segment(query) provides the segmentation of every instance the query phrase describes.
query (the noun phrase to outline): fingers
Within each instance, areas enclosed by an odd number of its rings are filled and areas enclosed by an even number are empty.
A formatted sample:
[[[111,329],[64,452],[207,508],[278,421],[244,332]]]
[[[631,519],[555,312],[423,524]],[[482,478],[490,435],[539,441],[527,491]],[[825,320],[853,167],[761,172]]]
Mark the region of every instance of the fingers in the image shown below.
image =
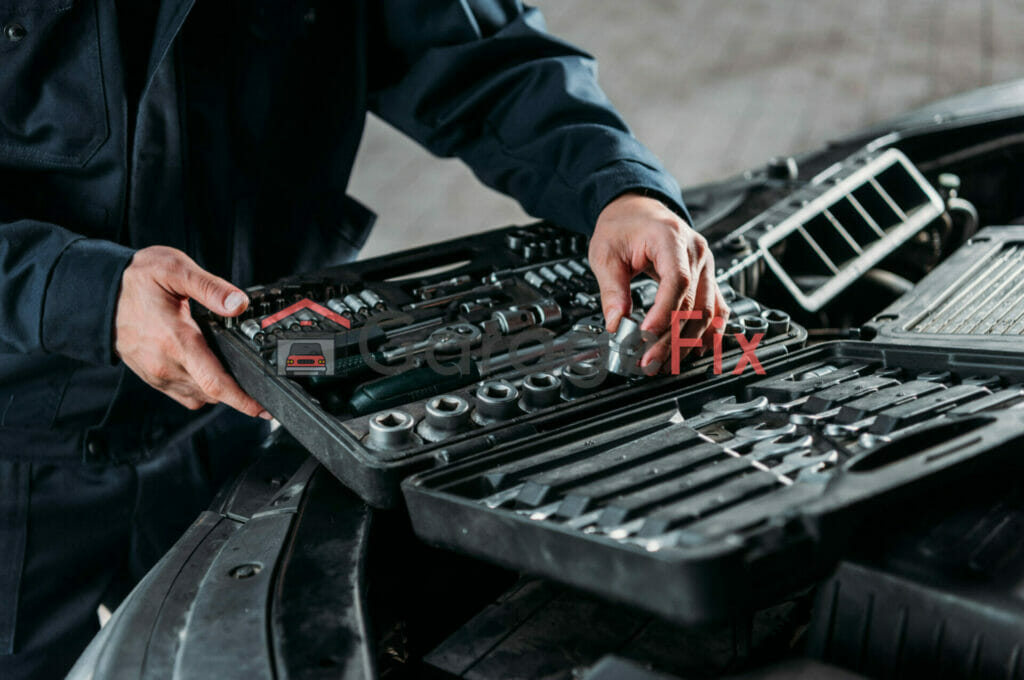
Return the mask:
[[[189,297],[196,300],[216,313],[228,316],[243,312],[249,302],[243,292],[226,281],[203,270],[183,253],[172,248],[154,246],[138,251],[123,274],[115,318],[115,347],[119,357],[147,383],[189,409],[196,409],[208,404],[224,403],[248,415],[269,419],[270,415],[229,376],[207,345],[198,327],[189,314]]]
[[[224,316],[235,316],[242,313],[248,307],[248,299],[244,292],[227,281],[204,270],[184,254],[180,255],[175,265],[167,269],[165,283],[175,293],[183,297],[190,297],[214,313]]]
[[[650,348],[641,361],[641,366],[663,364],[671,358],[673,338],[680,338],[678,359],[684,358],[696,349],[702,354],[709,344],[713,317],[728,315],[728,310],[717,284],[712,257],[704,250],[696,259],[689,262],[690,271],[697,274],[692,279],[683,275],[661,274],[662,281],[655,302],[652,306],[644,323],[653,331],[659,333],[659,340]],[[678,310],[698,312],[682,320],[677,327],[671,323],[673,313]],[[684,262],[679,268],[687,266]]]
[[[673,312],[692,309],[694,296],[690,263],[673,242],[659,249],[653,263],[654,274],[659,281],[658,290],[654,300],[643,321],[641,328],[659,338],[657,342],[647,351],[641,361],[641,368],[656,364],[663,364],[670,358],[672,338],[678,331],[672,324]]]
[[[680,331],[680,337],[689,338],[701,338],[711,325],[716,309],[716,295],[719,295],[716,281],[714,277],[712,267],[703,266],[701,272],[694,299],[693,309],[701,312],[701,316],[689,319]],[[687,348],[683,355],[688,354],[690,350]]]
[[[258,402],[244,392],[227,373],[200,336],[196,335],[183,348],[182,365],[197,388],[212,403],[224,403],[240,412],[253,417],[263,417],[269,420],[269,415]]]
[[[605,252],[597,253],[592,252],[589,257],[589,262],[593,273],[598,281],[606,329],[610,332],[615,332],[622,317],[630,313],[632,305],[630,283],[632,276],[632,272],[628,264],[618,254]]]

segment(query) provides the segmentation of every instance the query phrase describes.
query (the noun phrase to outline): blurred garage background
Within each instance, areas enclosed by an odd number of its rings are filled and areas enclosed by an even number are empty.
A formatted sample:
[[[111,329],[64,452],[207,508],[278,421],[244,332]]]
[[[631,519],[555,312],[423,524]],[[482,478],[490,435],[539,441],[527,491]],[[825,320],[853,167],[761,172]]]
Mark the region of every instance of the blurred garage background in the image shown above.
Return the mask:
[[[601,84],[637,134],[663,161],[684,187],[727,176],[764,162],[769,156],[813,149],[829,139],[950,94],[1024,76],[1024,0],[538,0],[551,31],[587,49],[599,59]],[[363,252],[366,257],[529,219],[515,202],[482,186],[457,160],[437,160],[376,118],[369,120],[350,191],[379,214],[378,226]]]

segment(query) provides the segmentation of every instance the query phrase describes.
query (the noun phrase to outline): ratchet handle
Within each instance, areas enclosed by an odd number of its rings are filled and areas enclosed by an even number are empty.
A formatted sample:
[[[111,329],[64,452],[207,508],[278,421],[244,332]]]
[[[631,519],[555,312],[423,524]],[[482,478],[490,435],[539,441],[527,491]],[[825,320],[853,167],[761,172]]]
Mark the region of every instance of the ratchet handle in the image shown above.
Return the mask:
[[[363,415],[443,394],[478,381],[481,377],[474,361],[466,370],[456,364],[442,366],[444,372],[439,372],[430,367],[422,367],[391,376],[381,378],[361,385],[352,395],[348,408],[354,415]]]

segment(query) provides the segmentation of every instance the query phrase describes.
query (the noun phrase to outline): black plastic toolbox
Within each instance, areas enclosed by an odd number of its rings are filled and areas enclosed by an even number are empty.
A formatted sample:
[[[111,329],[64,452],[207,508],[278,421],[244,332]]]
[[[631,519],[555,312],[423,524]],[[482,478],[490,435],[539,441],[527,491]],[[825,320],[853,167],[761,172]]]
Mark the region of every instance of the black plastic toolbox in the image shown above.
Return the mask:
[[[267,407],[329,470],[372,505],[393,505],[400,482],[415,532],[426,541],[585,589],[688,625],[730,619],[810,587],[836,565],[856,529],[907,509],[929,495],[956,489],[972,476],[1017,466],[1024,437],[1024,346],[1003,334],[936,335],[925,343],[879,318],[868,330],[871,342],[839,341],[799,351],[807,333],[795,323],[769,337],[756,353],[768,374],[728,374],[740,359],[735,349],[725,357],[725,375],[713,375],[713,355],[693,362],[679,375],[653,378],[607,375],[587,391],[565,392],[567,372],[583,352],[592,367],[605,361],[609,340],[597,340],[596,289],[577,238],[540,224],[500,230],[252,289],[253,317],[232,323],[210,318],[207,327],[240,384]],[[365,373],[365,359],[430,339],[433,328],[497,324],[496,308],[514,316],[531,308],[542,339],[560,349],[516,374],[497,372],[513,390],[524,390],[527,371],[544,371],[564,380],[558,397],[537,409],[520,400],[501,419],[484,412],[480,346],[473,345],[468,369],[403,392],[386,379]],[[327,316],[312,319],[329,340],[324,356],[338,366],[342,376],[282,375],[282,341],[320,337],[298,327],[293,336],[280,332],[280,323],[304,324],[294,305],[317,311],[342,295],[370,290],[383,310],[402,310],[402,322],[371,334],[357,355],[352,338],[377,318],[373,310],[351,315],[354,329],[332,328]],[[425,412],[451,396],[476,406],[462,430],[438,438],[422,428]],[[383,448],[368,439],[374,420],[389,419],[396,404],[417,429],[401,447]],[[581,272],[576,283],[526,275],[572,261]],[[941,267],[898,304],[909,306],[946,276]],[[512,354],[514,333],[497,334],[498,350]],[[252,334],[256,318],[275,342],[259,342]],[[732,308],[759,311],[756,302],[736,296]],[[320,356],[292,346],[290,353],[315,363]],[[994,241],[987,229],[964,249]],[[425,367],[415,363],[399,376],[422,375]],[[955,254],[948,266],[962,266],[965,258]]]
[[[678,375],[650,377],[616,375],[604,369],[608,343],[601,317],[597,284],[585,260],[586,242],[582,236],[542,223],[498,230],[300,276],[249,289],[251,308],[237,320],[206,316],[204,327],[236,381],[339,479],[372,506],[389,507],[400,501],[399,482],[414,472],[445,465],[503,444],[545,440],[574,422],[664,394],[678,386],[703,381],[713,371],[714,355],[684,363]],[[443,355],[433,368],[418,355],[400,373],[387,363],[386,354],[430,340],[435,330],[468,334],[457,362]],[[802,346],[808,334],[780,312],[756,349],[763,362]],[[485,417],[479,403],[485,377],[504,382],[520,396],[508,412]],[[376,419],[387,423],[395,412],[416,423],[406,442],[396,446],[376,446],[370,433]],[[428,404],[445,408],[453,404],[463,409],[463,425],[449,433],[426,429]],[[562,383],[550,403],[528,405],[523,382],[540,373]],[[543,349],[544,355],[485,375],[480,367],[503,356],[528,357],[532,347]],[[654,281],[634,281],[634,308],[650,305]],[[740,351],[734,342],[723,347],[724,371],[736,365]],[[734,310],[758,313],[761,307],[747,297],[731,297]],[[568,379],[566,371],[579,366],[596,372],[594,378]],[[308,363],[293,375],[283,363],[286,355]],[[338,367],[334,376],[318,374],[319,358]],[[294,348],[325,342],[322,355]],[[525,312],[534,325],[516,328]]]
[[[1024,397],[1024,355],[996,350],[951,350],[850,341],[823,344],[766,365],[768,376],[747,374],[682,389],[657,401],[583,421],[554,440],[511,446],[411,478],[403,486],[415,532],[425,540],[632,604],[685,625],[735,617],[810,587],[834,566],[857,528],[911,508],[920,499],[953,491],[980,473],[1019,474],[1024,432]]]

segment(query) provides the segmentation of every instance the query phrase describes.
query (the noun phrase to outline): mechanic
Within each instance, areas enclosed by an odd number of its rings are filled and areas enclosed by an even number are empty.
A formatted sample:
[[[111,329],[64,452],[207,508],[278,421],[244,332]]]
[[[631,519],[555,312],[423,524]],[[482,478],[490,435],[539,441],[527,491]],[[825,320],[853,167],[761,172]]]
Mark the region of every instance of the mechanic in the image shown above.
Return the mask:
[[[667,359],[670,311],[695,308],[707,313],[681,330],[690,337],[704,337],[711,315],[726,313],[705,241],[689,227],[678,187],[656,158],[635,139],[596,83],[594,63],[586,53],[546,33],[541,15],[516,0],[239,1],[149,0],[0,0],[0,578],[0,678],[53,677],[64,674],[97,629],[97,605],[115,605],[209,503],[219,484],[245,463],[264,435],[269,414],[225,373],[190,316],[190,303],[229,317],[243,312],[248,301],[241,287],[355,258],[371,226],[373,214],[344,194],[368,110],[372,111],[439,156],[459,156],[484,183],[517,199],[529,213],[592,235],[590,259],[599,281],[609,330],[629,311],[629,280],[641,271],[657,276],[661,288],[643,327],[664,337],[644,358],[645,365]]]

